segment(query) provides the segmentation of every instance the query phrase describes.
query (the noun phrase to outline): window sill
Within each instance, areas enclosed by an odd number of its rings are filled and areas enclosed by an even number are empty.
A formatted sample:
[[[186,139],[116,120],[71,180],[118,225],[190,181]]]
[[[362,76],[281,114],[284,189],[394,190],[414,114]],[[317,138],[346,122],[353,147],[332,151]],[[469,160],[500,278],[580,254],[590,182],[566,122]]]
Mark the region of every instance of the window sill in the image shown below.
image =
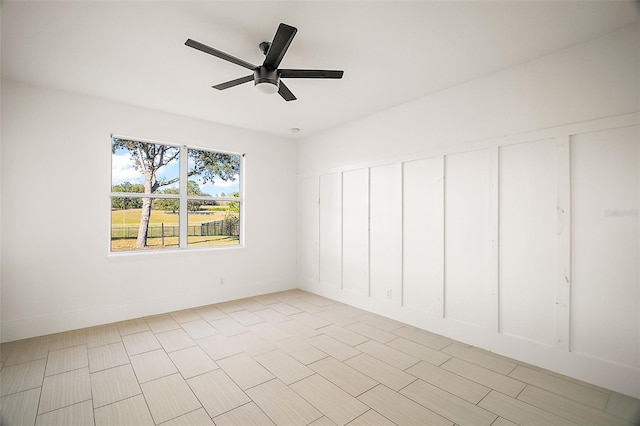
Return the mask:
[[[199,256],[222,255],[234,253],[245,249],[244,245],[221,247],[209,247],[182,249],[170,249],[148,250],[113,252],[108,252],[107,259],[110,261],[132,261],[169,258],[184,257]]]

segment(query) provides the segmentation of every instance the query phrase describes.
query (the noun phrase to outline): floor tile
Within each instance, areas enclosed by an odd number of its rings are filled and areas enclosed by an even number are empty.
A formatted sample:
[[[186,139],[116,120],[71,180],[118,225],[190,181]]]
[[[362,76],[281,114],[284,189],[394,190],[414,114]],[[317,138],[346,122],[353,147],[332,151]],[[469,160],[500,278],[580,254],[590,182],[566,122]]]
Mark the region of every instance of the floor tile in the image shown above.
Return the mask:
[[[0,348],[1,348],[0,354],[4,362],[5,367],[29,362],[47,358],[49,353],[50,345],[49,338],[39,338],[37,339],[28,339],[24,341],[17,342],[3,343]]]
[[[245,310],[252,312],[254,312],[260,310],[265,309],[265,305],[261,303],[258,302],[252,298],[245,298],[234,301],[236,304],[241,307]]]
[[[291,388],[304,398],[337,425],[345,425],[369,409],[368,407],[329,381],[318,374],[315,374],[291,385]]]
[[[232,336],[250,331],[251,330],[230,317],[227,317],[219,320],[210,321],[210,324],[218,331],[226,336]]]
[[[91,401],[85,401],[80,403],[76,404],[43,414],[38,416],[36,422],[36,426],[79,426],[94,425],[94,409]]]
[[[336,302],[327,298],[313,294],[309,293],[307,295],[300,297],[300,300],[302,300],[320,307],[325,307],[330,306],[335,304]]]
[[[2,396],[42,386],[46,364],[46,359],[41,359],[14,365],[4,366],[0,372],[0,392]]]
[[[184,323],[198,320],[202,319],[194,310],[190,309],[183,310],[169,313],[176,322],[180,324]]]
[[[250,402],[214,418],[216,426],[276,426],[263,411],[254,403]]]
[[[379,385],[361,395],[358,399],[384,416],[399,425],[407,426],[440,425],[452,426],[454,423],[431,411],[417,403],[383,385]]]
[[[202,348],[197,346],[173,352],[168,354],[171,359],[182,375],[186,379],[217,369],[218,365],[204,352]]]
[[[150,329],[146,321],[142,318],[138,318],[117,323],[116,325],[121,336],[132,334],[139,333],[150,330]]]
[[[196,346],[196,342],[182,329],[178,329],[174,330],[168,331],[156,334],[156,337],[166,352],[172,352],[177,350],[184,349],[189,347]]]
[[[225,318],[228,316],[215,306],[210,305],[210,306],[201,307],[194,310],[200,317],[206,321],[212,321]]]
[[[519,426],[519,425],[501,417],[498,417],[494,423],[493,422],[492,426]]]
[[[288,385],[311,375],[315,372],[281,350],[278,349],[273,351],[260,355],[255,358],[258,362],[284,383]]]
[[[47,361],[47,366],[45,372],[45,376],[48,376],[85,367],[88,367],[87,345],[84,345],[77,346],[54,351],[50,351]]]
[[[282,330],[291,335],[303,338],[310,338],[322,334],[321,330],[310,327],[298,321],[294,320],[284,322],[277,324]]]
[[[226,301],[228,302],[224,302],[216,304],[215,307],[226,314],[242,310],[243,308],[237,304],[233,301]]]
[[[525,384],[512,378],[487,369],[456,358],[452,358],[440,367],[458,375],[498,391],[509,396],[516,397],[524,388]]]
[[[352,426],[396,426],[396,423],[395,423],[378,413],[374,410],[371,409],[366,412],[352,421],[347,425]]]
[[[393,331],[394,334],[433,349],[440,350],[450,345],[453,342],[448,338],[409,326],[404,326]]]
[[[327,357],[329,355],[324,352],[309,344],[299,337],[293,337],[275,343],[276,346],[300,362],[306,365]]]
[[[395,335],[380,329],[368,324],[362,322],[358,322],[345,327],[348,329],[364,336],[370,339],[383,343],[389,342],[397,337]]]
[[[91,373],[129,363],[129,358],[122,342],[115,343],[91,348],[88,349],[89,368]]]
[[[42,389],[38,413],[40,414],[61,408],[70,405],[92,399],[90,379],[88,367],[51,376],[45,377]]]
[[[308,313],[304,312],[299,314],[293,315],[290,318],[307,326],[314,329],[317,329],[328,326],[332,324],[332,322],[326,320],[316,315],[312,315]]]
[[[141,390],[131,365],[128,364],[94,373],[90,375],[93,401],[93,406],[96,408],[102,406],[140,394]]]
[[[210,417],[215,417],[250,402],[249,398],[223,370],[219,369],[217,370],[188,379],[187,382],[204,407]]]
[[[18,425],[33,425],[36,420],[38,405],[40,398],[40,387],[11,394],[0,398],[0,409],[1,407],[0,423],[7,426]]]
[[[302,312],[301,310],[290,305],[286,303],[281,302],[273,304],[272,304],[268,307],[284,315],[288,316],[300,313]]]
[[[425,362],[421,362],[405,370],[409,373],[419,378],[424,381],[442,389],[474,404],[476,404],[489,393],[491,389],[468,379],[466,379],[448,371]]]
[[[310,423],[309,424],[308,426],[336,426],[336,423],[332,422],[328,417],[324,416]]]
[[[403,352],[393,348],[374,340],[371,340],[355,347],[364,353],[365,353],[399,369],[404,370],[419,362],[420,360]]]
[[[628,422],[598,409],[578,403],[571,399],[532,386],[528,386],[519,394],[518,399],[581,425],[585,425],[592,424],[596,425],[621,426],[629,423]]]
[[[520,425],[576,426],[576,424],[570,421],[521,401],[515,399],[496,391],[492,391],[477,405],[501,417]]]
[[[496,415],[421,380],[417,380],[400,391],[400,393],[440,415],[462,426],[466,425],[475,426],[485,425],[489,426],[497,419]]]
[[[603,392],[554,376],[550,375],[521,366],[517,366],[509,375],[511,377],[520,381],[531,384],[539,388],[547,390],[554,393],[560,394],[575,401],[603,410],[606,408],[609,396]]]
[[[331,357],[328,357],[309,365],[310,368],[345,391],[353,396],[357,396],[374,387],[378,384],[375,380],[353,368]]]
[[[606,412],[615,416],[622,418],[630,423],[634,423],[640,426],[640,400],[614,392],[612,392],[607,405]]]
[[[296,393],[290,388],[277,379],[272,380],[247,390],[248,394],[255,403],[278,425],[306,425],[323,416],[321,413]]]
[[[386,345],[401,351],[414,357],[418,358],[431,364],[439,366],[451,358],[453,356],[442,352],[401,337],[399,337],[385,344]]]
[[[130,357],[131,362],[139,383],[143,383],[152,380],[171,375],[178,372],[174,364],[164,350],[160,349],[153,351],[144,353]]]
[[[217,361],[218,365],[223,369],[240,388],[244,390],[273,379],[274,375],[251,357],[245,354],[238,354]]]
[[[216,334],[199,340],[197,340],[198,345],[215,361],[231,356],[242,353],[241,349],[232,343],[232,340],[228,337]]]
[[[229,341],[236,347],[250,356],[256,356],[276,349],[275,344],[264,339],[252,331],[229,337]]]
[[[369,338],[343,327],[334,324],[320,329],[322,333],[331,337],[341,342],[350,346],[355,346],[365,342],[369,340]]]
[[[202,406],[180,374],[175,374],[170,376],[165,377],[141,384],[142,390],[153,418],[156,423],[161,423],[195,410]]]
[[[518,365],[513,362],[509,361],[504,358],[478,348],[472,347],[457,343],[453,343],[445,348],[443,352],[451,355],[455,357],[469,362],[504,375],[508,374]]]
[[[95,425],[98,426],[154,426],[155,424],[148,408],[146,401],[142,395],[137,396],[95,409]]]
[[[87,336],[87,347],[90,348],[121,342],[121,337],[117,327],[115,324],[114,324],[104,326],[94,327],[88,330],[86,334]]]
[[[203,319],[199,319],[199,320],[183,323],[182,322],[181,326],[189,335],[193,339],[200,339],[218,334],[218,331],[206,321]]]
[[[213,421],[202,407],[196,410],[173,419],[161,424],[161,426],[216,426]]]
[[[412,382],[416,380],[416,377],[376,359],[366,354],[361,354],[344,362],[345,363],[392,389],[398,391]]]
[[[179,329],[180,327],[178,323],[171,316],[167,314],[148,317],[145,318],[146,322],[154,333],[160,333],[172,330]]]
[[[302,311],[313,314],[321,311],[325,309],[323,308],[318,306],[310,303],[303,300],[293,300],[288,302],[290,305]]]
[[[377,328],[388,332],[392,332],[406,325],[394,320],[370,313],[366,313],[355,318],[357,321],[365,323],[373,326]]]
[[[87,329],[80,329],[76,330],[72,330],[50,336],[49,337],[49,349],[50,351],[61,349],[82,345],[87,343]]]
[[[262,304],[263,305],[269,305],[274,303],[278,303],[280,301],[275,297],[274,296],[267,294],[263,294],[265,295],[253,296],[252,299]]]
[[[331,356],[341,361],[354,357],[361,353],[360,351],[352,347],[333,338],[323,334],[307,340],[308,343]]]
[[[252,312],[248,310],[243,309],[235,312],[229,313],[229,317],[232,318],[240,324],[244,326],[248,326],[259,323],[264,321],[262,318],[256,315]]]
[[[145,332],[130,334],[123,337],[123,342],[126,350],[129,356],[138,354],[162,348],[154,334],[150,331]]]
[[[271,342],[276,342],[287,338],[292,337],[292,334],[286,332],[281,328],[271,323],[267,322],[256,324],[249,327],[252,331],[260,336],[265,339]]]
[[[254,314],[261,318],[265,321],[273,323],[277,323],[285,321],[289,321],[291,318],[272,309],[266,307],[266,308],[254,312]]]

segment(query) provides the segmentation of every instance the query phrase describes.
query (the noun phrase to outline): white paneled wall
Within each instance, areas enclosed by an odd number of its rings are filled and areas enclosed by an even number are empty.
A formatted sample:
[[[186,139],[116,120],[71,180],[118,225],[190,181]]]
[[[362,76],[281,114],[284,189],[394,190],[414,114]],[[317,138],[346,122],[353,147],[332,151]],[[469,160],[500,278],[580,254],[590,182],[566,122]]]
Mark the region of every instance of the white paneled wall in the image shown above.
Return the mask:
[[[572,275],[573,279],[571,320],[572,340],[571,348],[575,352],[637,368],[640,364],[638,336],[639,330],[640,295],[638,287],[639,275],[639,157],[639,126],[625,127],[575,135],[571,137],[572,165]]]
[[[554,139],[504,146],[499,149],[499,320],[500,332],[548,345],[556,345],[555,315],[556,311],[555,297],[557,265],[556,261],[557,205],[557,184],[556,167],[557,147]]]
[[[443,308],[444,292],[444,172],[442,156],[432,158],[403,162],[403,258],[402,273],[403,305],[412,309],[441,317],[445,314]]]
[[[630,114],[472,144],[415,158],[403,158],[300,176],[301,200],[301,237],[319,235],[320,249],[314,252],[314,241],[302,242],[312,253],[318,253],[317,264],[311,263],[312,255],[304,255],[302,287],[488,349],[632,395],[640,396],[640,231],[639,227],[640,163],[638,114]]]

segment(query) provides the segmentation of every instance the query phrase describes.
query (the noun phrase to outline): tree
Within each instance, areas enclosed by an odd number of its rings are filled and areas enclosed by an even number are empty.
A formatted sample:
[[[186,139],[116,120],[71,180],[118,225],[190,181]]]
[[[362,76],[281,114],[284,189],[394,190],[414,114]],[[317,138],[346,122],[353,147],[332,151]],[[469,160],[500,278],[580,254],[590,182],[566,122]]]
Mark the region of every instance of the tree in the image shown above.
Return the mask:
[[[137,197],[112,197],[112,209],[133,209],[140,208],[142,204],[141,199]],[[144,192],[144,186],[140,184],[133,184],[127,181],[120,184],[112,187],[112,192],[139,193]]]
[[[179,177],[165,180],[158,178],[158,171],[171,162],[179,160],[180,148],[167,145],[114,138],[112,142],[112,154],[120,149],[128,151],[134,167],[144,175],[144,194],[154,194],[161,188],[179,181]],[[214,182],[214,179],[234,180],[240,169],[240,160],[238,156],[222,153],[188,149],[188,155],[191,160],[192,165],[186,176],[199,175],[203,182]],[[147,246],[148,230],[152,204],[152,198],[142,198],[141,218],[135,248],[142,248]]]
[[[153,201],[153,207],[166,211],[170,211],[175,214],[179,208],[179,200],[174,198],[169,199],[167,198],[160,198]],[[168,188],[161,192],[167,194],[172,194],[179,195],[179,190],[176,188]]]

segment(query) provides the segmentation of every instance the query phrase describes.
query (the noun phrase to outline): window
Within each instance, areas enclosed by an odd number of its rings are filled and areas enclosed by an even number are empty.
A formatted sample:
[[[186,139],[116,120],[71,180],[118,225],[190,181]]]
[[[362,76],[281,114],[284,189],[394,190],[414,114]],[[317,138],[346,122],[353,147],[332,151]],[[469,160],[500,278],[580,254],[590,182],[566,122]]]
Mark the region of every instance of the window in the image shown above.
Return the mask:
[[[241,245],[242,217],[241,183],[243,155],[168,144],[116,136],[112,136],[111,223],[110,251],[115,252],[142,250],[180,249],[204,247],[237,246]]]

